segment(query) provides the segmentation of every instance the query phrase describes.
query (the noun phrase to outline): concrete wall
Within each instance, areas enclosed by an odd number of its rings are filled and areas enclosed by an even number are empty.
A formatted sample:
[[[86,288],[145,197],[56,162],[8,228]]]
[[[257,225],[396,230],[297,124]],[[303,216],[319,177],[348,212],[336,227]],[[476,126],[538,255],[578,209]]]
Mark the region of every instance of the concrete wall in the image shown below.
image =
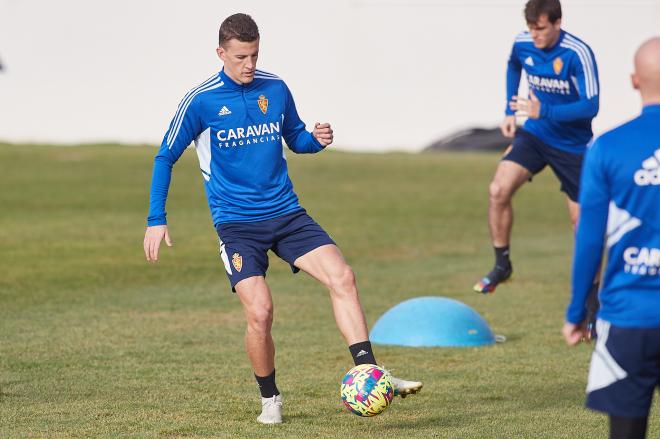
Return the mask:
[[[102,1],[84,0],[0,0],[0,56],[6,68],[0,75],[0,139],[12,141],[79,142],[104,141],[159,143],[182,95],[221,67],[215,53],[218,25],[225,16],[240,10],[251,14],[260,26],[262,40],[259,67],[285,78],[293,92],[304,121],[330,121],[335,127],[337,148],[368,151],[419,150],[438,137],[468,126],[498,124],[504,107],[505,63],[515,34],[526,28],[522,15],[524,0],[322,0],[244,0],[240,2],[200,0],[185,1],[125,0]],[[601,111],[594,124],[598,133],[638,113],[639,98],[628,88],[634,48],[644,39],[660,33],[660,0],[564,0],[564,28],[585,40],[595,50],[601,78]]]

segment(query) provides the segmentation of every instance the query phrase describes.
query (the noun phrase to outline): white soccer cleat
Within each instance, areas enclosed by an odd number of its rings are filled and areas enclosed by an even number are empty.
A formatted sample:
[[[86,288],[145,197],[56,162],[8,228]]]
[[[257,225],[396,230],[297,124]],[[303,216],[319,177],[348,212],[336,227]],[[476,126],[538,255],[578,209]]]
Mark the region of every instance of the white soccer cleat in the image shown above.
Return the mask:
[[[261,397],[262,403],[262,410],[261,414],[257,418],[257,422],[264,424],[277,424],[282,423],[282,409],[283,399],[281,394],[272,397],[266,398]]]
[[[420,391],[423,386],[422,382],[415,381],[411,381],[400,379],[395,377],[390,374],[391,381],[394,391],[394,396],[401,396],[401,398],[405,398],[408,394],[414,394]]]

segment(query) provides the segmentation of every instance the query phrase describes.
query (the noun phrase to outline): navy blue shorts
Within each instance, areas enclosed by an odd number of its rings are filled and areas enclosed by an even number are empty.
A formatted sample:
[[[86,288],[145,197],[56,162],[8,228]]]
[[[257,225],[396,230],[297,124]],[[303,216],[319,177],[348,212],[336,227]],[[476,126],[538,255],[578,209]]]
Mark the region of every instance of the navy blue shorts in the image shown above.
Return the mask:
[[[560,189],[573,201],[578,202],[579,185],[583,159],[583,154],[570,153],[548,145],[535,136],[518,127],[511,147],[501,159],[517,163],[527,169],[534,175],[542,171],[546,165],[549,165],[561,183]]]
[[[335,243],[329,236],[303,209],[280,217],[262,221],[243,223],[229,223],[219,224],[216,229],[220,240],[220,255],[229,279],[233,292],[237,283],[244,279],[255,276],[265,276],[269,265],[267,253],[270,249],[282,259],[290,264],[294,274],[300,270],[292,264],[297,258],[323,245]]]
[[[618,327],[602,320],[597,320],[597,342],[592,356],[587,389],[587,407],[616,416],[638,418],[648,416],[654,391],[660,384],[660,328],[643,329]]]

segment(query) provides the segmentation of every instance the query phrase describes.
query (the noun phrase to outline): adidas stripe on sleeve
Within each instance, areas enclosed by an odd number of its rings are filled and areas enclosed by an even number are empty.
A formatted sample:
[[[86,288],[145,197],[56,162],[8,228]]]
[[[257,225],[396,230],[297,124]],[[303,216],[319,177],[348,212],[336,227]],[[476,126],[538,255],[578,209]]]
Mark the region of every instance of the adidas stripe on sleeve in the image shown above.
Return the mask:
[[[306,131],[305,123],[301,120],[298,114],[293,97],[288,87],[283,83],[285,89],[286,97],[285,95],[286,103],[283,119],[283,137],[288,147],[293,151],[297,153],[316,153],[323,149],[323,147],[310,132]]]
[[[147,226],[162,225],[167,224],[165,206],[171,180],[171,174],[174,163],[178,160],[185,150],[202,131],[201,119],[196,112],[194,102],[196,96],[205,91],[221,86],[221,82],[217,75],[206,81],[186,94],[180,103],[166,133],[158,153],[155,158],[154,163],[150,196],[150,207],[147,222]]]

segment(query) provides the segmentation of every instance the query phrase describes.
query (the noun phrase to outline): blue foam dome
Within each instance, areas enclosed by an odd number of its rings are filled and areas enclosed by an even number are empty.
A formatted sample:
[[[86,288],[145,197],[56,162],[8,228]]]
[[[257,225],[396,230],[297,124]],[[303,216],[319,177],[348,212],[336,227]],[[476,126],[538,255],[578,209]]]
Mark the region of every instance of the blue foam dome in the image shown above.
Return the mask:
[[[414,347],[432,347],[436,346],[457,347],[489,345],[495,343],[495,337],[488,324],[478,313],[468,306],[456,300],[443,297],[418,297],[400,303],[390,309],[377,320],[370,334],[370,339],[374,344],[409,346]]]

